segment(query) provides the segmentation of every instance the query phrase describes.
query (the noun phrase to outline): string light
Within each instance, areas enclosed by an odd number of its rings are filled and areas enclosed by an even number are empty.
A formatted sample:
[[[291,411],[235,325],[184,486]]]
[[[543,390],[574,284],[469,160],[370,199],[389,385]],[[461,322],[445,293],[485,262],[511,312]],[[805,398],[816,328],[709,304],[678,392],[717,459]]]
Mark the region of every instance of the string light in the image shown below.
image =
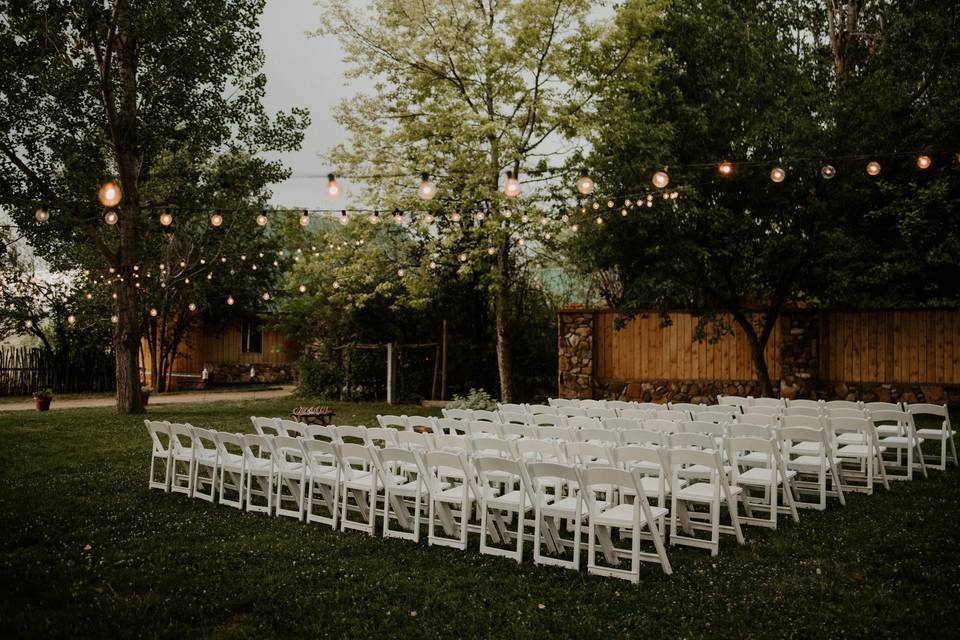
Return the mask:
[[[437,264],[435,261],[431,260],[428,266],[431,270],[435,270],[437,268]]]
[[[223,224],[223,216],[219,211],[215,211],[210,217],[210,223],[213,227],[218,228]]]
[[[504,188],[504,193],[510,198],[515,198],[519,196],[521,192],[521,187],[519,181],[514,175],[512,171],[508,171],[506,182]]]
[[[502,216],[507,219],[510,219],[512,216],[512,211],[508,208],[509,209],[504,209],[502,212]]]
[[[920,155],[917,159],[916,163],[918,168],[922,170],[931,167],[932,161],[930,157],[926,155]]]
[[[30,319],[25,319],[24,324],[25,328],[29,329],[33,327],[33,321]]]
[[[878,175],[881,171],[881,167],[879,163],[875,161],[870,161],[866,167],[866,171],[869,175],[874,176]]]
[[[375,211],[369,218],[369,222],[374,225],[377,225],[380,221],[379,211]]]
[[[118,215],[116,211],[111,209],[106,212],[104,216],[104,221],[109,225],[116,225],[118,221]]]
[[[331,173],[327,176],[328,179],[327,194],[331,199],[335,199],[339,197],[341,191],[339,186],[336,180],[335,174]]]
[[[302,293],[306,293],[307,289],[307,288],[304,284],[300,284],[298,288],[298,290],[302,295]]]
[[[831,165],[824,165],[821,169],[821,174],[823,178],[828,180],[833,178],[836,174],[835,168]]]
[[[433,215],[428,213],[423,220],[427,223],[425,224],[431,225],[434,223],[435,219]]]
[[[579,192],[584,195],[590,195],[595,190],[595,183],[590,177],[586,169],[582,169],[580,177],[576,182],[576,187]]]
[[[305,227],[309,225],[310,221],[309,212],[305,209],[299,219],[300,226]]]
[[[262,212],[256,216],[255,221],[257,225],[262,227],[267,225],[268,219],[264,212]]]
[[[153,317],[157,317],[158,313],[158,310],[155,308],[150,308],[149,313],[150,316]]]
[[[604,224],[604,220],[602,216],[598,216],[595,221],[597,225],[602,225]]]
[[[493,255],[496,253],[496,248],[492,246],[487,248],[487,253],[492,256]]]
[[[724,161],[718,165],[718,171],[721,175],[725,177],[729,177],[733,173],[734,169],[734,164],[728,161]]]
[[[346,210],[342,210],[341,213],[339,220],[341,225],[345,226],[349,223],[349,219]]]
[[[44,223],[48,221],[50,215],[49,210],[46,206],[42,206],[36,210],[35,215],[36,221],[40,223]]]
[[[394,210],[393,219],[396,225],[402,225],[403,223],[403,217],[402,213],[398,210]]]
[[[122,198],[122,191],[118,185],[112,181],[108,181],[101,186],[98,193],[98,199],[103,206],[109,208],[116,207],[120,202]]]
[[[458,258],[461,263],[463,263],[467,261],[467,257],[466,253],[463,253],[459,254]]]
[[[457,223],[461,221],[461,214],[458,212],[454,212],[451,216],[451,221]]]
[[[191,312],[195,312],[197,309],[197,304],[192,302],[188,304],[188,310]]]
[[[477,211],[475,215],[475,218],[479,221],[483,221],[486,217],[484,212],[482,211]]]
[[[340,287],[340,285],[338,281],[334,281],[332,284],[333,289],[339,289]]]
[[[529,222],[529,216],[526,214],[525,214],[521,216],[521,222],[525,224]]]
[[[786,175],[784,170],[780,167],[774,167],[770,172],[770,179],[775,183],[780,183],[784,181]]]
[[[162,226],[169,226],[172,224],[173,218],[172,214],[168,210],[164,210],[160,216],[159,221]]]
[[[232,296],[233,295],[228,295],[227,299],[226,300],[227,305],[231,305],[230,306],[234,305],[235,300],[234,299]]]
[[[653,185],[657,188],[665,188],[669,183],[669,176],[665,171],[661,170],[654,173],[652,179]]]
[[[265,301],[269,301],[271,296],[270,296],[269,292],[263,292],[261,296],[261,298]]]
[[[110,320],[112,324],[117,324],[119,321],[119,317],[115,314],[113,315],[111,315]]]
[[[397,272],[398,277],[403,278],[405,275],[405,271],[403,268],[399,268]]]
[[[418,191],[419,197],[424,200],[431,200],[436,194],[436,187],[429,179],[429,173],[424,173],[420,175],[422,179]]]
[[[76,323],[77,319],[75,315],[71,314],[67,316],[67,320],[68,324],[73,325]]]

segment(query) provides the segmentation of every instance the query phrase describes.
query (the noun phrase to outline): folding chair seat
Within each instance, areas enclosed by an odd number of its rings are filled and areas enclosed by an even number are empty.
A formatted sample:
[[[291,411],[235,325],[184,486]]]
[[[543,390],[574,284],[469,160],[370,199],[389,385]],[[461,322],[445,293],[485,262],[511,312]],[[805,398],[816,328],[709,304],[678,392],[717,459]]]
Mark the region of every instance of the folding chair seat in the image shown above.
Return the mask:
[[[193,474],[195,461],[193,444],[193,428],[190,424],[170,423],[169,425],[171,436],[172,453],[171,460],[172,465],[171,474],[171,492],[184,494],[191,498],[193,494]]]
[[[657,412],[656,416],[658,419],[667,420],[675,422],[679,422],[688,421],[692,419],[689,411],[669,410],[662,410]]]
[[[562,405],[553,406],[537,405],[528,405],[528,412],[532,415],[559,415],[558,411],[558,407],[574,407],[574,404],[564,404]]]
[[[243,439],[243,435],[221,432],[216,432],[214,437],[218,448],[219,468],[219,482],[218,491],[220,504],[242,509],[245,498],[246,471]],[[228,498],[229,494],[236,494],[236,499]]]
[[[858,466],[859,470],[850,470],[844,467],[844,478],[862,474],[865,484],[861,485],[846,484],[843,488],[847,491],[857,491],[872,494],[874,486],[874,477],[879,475],[884,487],[889,490],[885,467],[882,461],[882,454],[885,449],[879,444],[876,432],[871,421],[866,418],[850,417],[830,418],[830,424],[836,435],[836,439],[839,445],[836,454],[842,462],[853,463]],[[843,444],[842,434],[855,435],[861,444]]]
[[[655,448],[639,445],[625,445],[617,447],[612,450],[613,462],[616,467],[639,474],[638,483],[647,499],[655,498],[657,506],[666,507],[666,498],[670,494],[669,473],[664,470],[663,461],[659,448]],[[629,497],[633,494],[626,488],[620,487],[621,497]],[[685,480],[679,479],[679,486],[685,486]],[[662,534],[667,533],[663,529]]]
[[[724,451],[723,436],[718,436],[712,433],[692,432],[671,433],[668,438],[669,449],[688,449],[712,452],[717,452],[723,460]],[[710,468],[692,464],[683,469],[681,477],[688,481],[703,479],[709,480],[711,472]],[[726,476],[729,477],[730,465],[723,464],[722,468]]]
[[[336,530],[339,513],[339,501],[341,485],[340,470],[338,460],[337,443],[319,440],[301,440],[300,444],[303,455],[303,461],[306,466],[306,486],[304,510],[307,523],[314,522],[328,525]],[[319,509],[325,509],[325,514]]]
[[[577,438],[574,429],[563,427],[554,427],[538,426],[537,428],[538,438],[542,440],[553,440],[565,442],[570,441],[575,441]]]
[[[302,439],[289,436],[278,436],[269,440],[272,447],[276,478],[275,512],[277,516],[291,517],[301,521],[304,517],[308,467],[303,449],[301,445]]]
[[[422,456],[429,496],[428,527],[428,545],[448,546],[464,550],[467,546],[467,537],[474,505],[478,503],[481,497],[480,490],[475,481],[475,473],[464,454],[444,451],[429,451]],[[436,535],[436,524],[441,525],[445,535]],[[491,531],[494,541],[499,543],[499,534],[495,531]]]
[[[664,573],[669,575],[672,571],[663,542],[662,531],[668,510],[661,506],[651,507],[641,487],[638,473],[619,469],[598,467],[581,469],[579,473],[589,512],[588,525],[588,557],[587,570],[589,574],[615,577],[629,580],[635,584],[639,582],[641,561],[654,562],[659,564]],[[634,498],[632,503],[623,502],[615,504],[599,499],[598,492],[608,496],[611,488],[629,492]],[[641,542],[645,533],[652,541],[655,548],[654,553],[641,551]],[[603,554],[608,566],[597,564],[597,547],[598,541]],[[615,529],[620,531],[621,547],[616,546],[612,533]],[[630,568],[621,570],[618,566],[624,558],[630,561]],[[629,540],[629,549],[622,547],[622,540]]]
[[[447,409],[445,408],[441,410],[444,418],[459,420],[472,420],[474,412],[472,410],[460,409]]]
[[[499,424],[487,421],[473,420],[465,422],[465,430],[467,435],[477,437],[500,437],[501,433]]]
[[[376,417],[379,426],[383,428],[397,428],[401,430],[406,430],[410,428],[407,417],[393,414],[382,415],[378,414]]]
[[[437,430],[436,419],[432,417],[424,416],[405,416],[407,423],[406,430],[433,432]]]
[[[523,425],[512,423],[504,423],[500,428],[502,436],[506,439],[511,440],[519,438],[536,438],[537,432],[536,427],[529,425]]]
[[[923,476],[928,476],[921,446],[923,439],[917,435],[912,414],[899,410],[888,410],[878,409],[870,412],[870,419],[879,438],[878,442],[879,446],[887,450],[893,450],[896,454],[894,460],[884,460],[883,462],[887,467],[887,478],[894,480],[912,480],[914,468],[918,463]],[[902,475],[891,472],[899,469],[904,469]],[[906,459],[905,465],[901,457],[905,455]]]
[[[515,460],[501,456],[479,455],[473,459],[479,478],[479,488],[481,515],[480,532],[480,553],[511,558],[518,562],[522,561],[527,514],[533,510],[534,499],[525,468]],[[505,549],[489,545],[487,541],[488,533],[491,529],[495,530],[501,543],[508,544],[515,540],[514,549]],[[515,514],[516,526],[511,531],[510,524]]]
[[[565,418],[580,417],[587,417],[587,409],[579,407],[562,407],[557,409],[557,415],[567,417]]]
[[[780,455],[779,448],[771,437],[738,436],[727,438],[726,442],[728,458],[731,468],[731,483],[744,489],[740,501],[744,508],[746,515],[740,517],[741,522],[777,529],[777,517],[779,513],[791,514],[795,522],[799,521],[793,495],[791,481],[797,474],[796,470],[786,468]],[[750,493],[750,489],[763,489],[763,494],[759,501],[753,500]],[[755,508],[769,513],[768,519],[756,518],[753,514]],[[757,453],[765,459],[758,465]],[[749,461],[745,463],[741,460],[746,455],[750,455]],[[784,494],[781,502],[779,493],[781,488]]]
[[[269,514],[273,512],[273,500],[276,464],[270,439],[279,436],[265,436],[249,434],[242,435],[245,475],[245,495],[246,511],[251,512],[263,512]],[[256,503],[256,498],[260,498],[260,504]]]
[[[657,431],[663,433],[668,434],[680,431],[681,427],[680,423],[675,421],[665,419],[655,418],[642,421],[642,429],[649,431]]]
[[[579,429],[575,434],[581,442],[586,442],[596,444],[604,444],[610,446],[616,446],[620,444],[619,431],[603,428]]]
[[[586,414],[588,418],[596,418],[600,419],[615,418],[619,416],[615,409],[605,408],[586,408]]]
[[[522,413],[514,413],[505,411],[501,411],[500,415],[501,417],[501,424],[514,424],[525,425],[529,423],[530,414]]]
[[[761,397],[754,398],[751,404],[744,408],[746,413],[746,408],[756,408],[758,407],[784,409],[786,406],[786,402],[784,398]]]
[[[365,443],[370,446],[381,447],[389,447],[397,445],[397,437],[398,431],[391,427],[369,427],[365,429]]]
[[[534,414],[530,424],[537,427],[548,426],[565,427],[567,423],[567,419],[566,416],[543,414]]]
[[[152,445],[151,459],[148,482],[148,487],[162,490],[166,492],[170,491],[170,486],[172,471],[172,437],[170,431],[170,426],[168,422],[161,421],[143,420],[150,436]],[[163,481],[157,480],[155,465],[159,461],[163,471]]]
[[[364,445],[349,443],[340,443],[336,450],[338,466],[340,470],[341,486],[341,506],[339,518],[341,532],[350,529],[362,531],[372,536],[375,532],[375,523],[377,507],[378,483],[373,450]],[[360,521],[352,520],[349,515],[353,513],[360,514]]]
[[[641,422],[648,419],[656,418],[656,411],[645,409],[625,409],[620,411],[619,416],[622,419],[628,419]]]
[[[282,431],[279,423],[280,419],[278,418],[257,417],[251,416],[251,421],[255,431],[259,435],[266,435],[271,436],[282,435]]]
[[[727,482],[726,474],[718,451],[671,448],[663,451],[665,466],[669,471],[672,485],[670,515],[670,545],[679,544],[709,549],[714,557],[719,551],[719,537],[721,533],[734,534],[738,543],[745,544],[739,522],[737,505],[742,489]],[[684,486],[679,486],[679,481],[684,478],[687,470],[694,467],[708,470],[708,480],[690,482]],[[708,506],[708,522],[692,518],[687,503]],[[728,509],[731,525],[720,525],[720,513],[723,506]],[[698,530],[710,532],[710,540],[698,539],[693,533]],[[686,535],[680,535],[677,530],[678,521]]]
[[[217,482],[219,455],[215,431],[193,427],[193,444],[194,454],[193,477],[191,483],[193,487],[193,497],[214,503]]]
[[[616,418],[608,418],[603,420],[602,423],[603,428],[607,430],[625,430],[642,428],[642,420],[620,417]]]
[[[940,456],[925,456],[925,461],[929,467],[939,470],[945,470],[948,462],[948,448],[953,457],[955,466],[959,464],[954,438],[955,432],[952,428],[947,405],[938,405],[927,403],[916,403],[906,405],[906,409],[913,417],[916,425],[917,419],[924,420],[933,420],[940,426],[930,428],[918,427],[916,432],[917,436],[927,441],[936,441],[940,443]]]
[[[845,505],[843,489],[841,460],[836,455],[826,429],[820,424],[819,420],[803,416],[794,416],[791,418],[806,418],[814,421],[812,426],[802,426],[795,424],[787,424],[776,430],[781,455],[786,469],[797,471],[798,475],[792,483],[796,507],[825,510],[828,496],[836,496]],[[819,497],[818,502],[805,502],[801,500],[800,492],[816,492]],[[805,480],[801,476],[815,476],[815,481]],[[828,480],[831,486],[828,490]]]
[[[580,478],[575,466],[545,461],[530,461],[525,464],[534,494],[534,564],[557,566],[579,571],[582,528],[588,517],[588,510],[580,490]],[[572,559],[559,558],[568,550],[572,550]],[[572,532],[572,539],[563,537],[561,533],[566,530]],[[548,555],[542,553],[545,544]]]
[[[424,470],[417,451],[391,447],[374,450],[377,471],[380,477],[380,483],[384,491],[383,538],[395,538],[419,541],[421,517],[428,496]],[[397,524],[397,529],[390,527],[394,520]]]
[[[280,431],[280,435],[296,438],[297,437],[301,437],[305,438],[309,437],[307,427],[308,425],[291,420],[283,419],[277,419]]]
[[[437,426],[435,433],[442,433],[450,435],[462,434],[466,433],[466,426],[469,420],[448,418],[437,418],[433,423]]]
[[[667,407],[670,410],[687,412],[694,416],[697,413],[708,410],[705,404],[698,404],[687,402],[678,402],[676,403],[668,402]]]
[[[529,412],[525,404],[515,403],[498,403],[497,406],[502,416],[504,413],[519,414],[523,415]]]

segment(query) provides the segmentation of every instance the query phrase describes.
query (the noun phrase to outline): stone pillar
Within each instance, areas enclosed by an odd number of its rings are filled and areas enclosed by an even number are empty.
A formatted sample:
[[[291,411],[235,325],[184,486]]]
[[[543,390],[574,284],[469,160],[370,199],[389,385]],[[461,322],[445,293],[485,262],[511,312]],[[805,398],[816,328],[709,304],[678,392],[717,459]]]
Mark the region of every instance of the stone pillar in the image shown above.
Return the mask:
[[[819,317],[817,313],[801,311],[783,312],[779,318],[781,333],[780,364],[781,365],[780,396],[786,398],[816,398],[819,379]]]
[[[558,313],[558,354],[559,358],[558,375],[558,397],[563,398],[593,398],[593,370],[594,356],[593,352],[594,314],[587,310],[577,310],[563,310]]]

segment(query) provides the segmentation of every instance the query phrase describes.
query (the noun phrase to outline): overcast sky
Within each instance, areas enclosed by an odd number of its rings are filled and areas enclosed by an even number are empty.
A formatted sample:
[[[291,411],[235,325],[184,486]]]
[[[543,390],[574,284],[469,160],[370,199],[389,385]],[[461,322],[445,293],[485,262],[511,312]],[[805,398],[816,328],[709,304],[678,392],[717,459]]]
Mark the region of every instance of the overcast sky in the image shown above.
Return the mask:
[[[309,0],[268,0],[261,22],[262,43],[266,56],[265,72],[268,79],[266,101],[268,112],[297,106],[309,108],[312,121],[300,152],[280,155],[281,159],[297,174],[320,176],[311,178],[297,177],[273,187],[273,204],[295,207],[323,208],[329,205],[323,195],[326,185],[324,175],[330,170],[318,156],[336,144],[346,140],[346,136],[332,118],[333,109],[341,100],[372,87],[372,82],[366,79],[348,80],[345,76],[346,66],[342,61],[343,53],[337,41],[331,37],[308,37],[307,32],[317,29],[322,11]]]

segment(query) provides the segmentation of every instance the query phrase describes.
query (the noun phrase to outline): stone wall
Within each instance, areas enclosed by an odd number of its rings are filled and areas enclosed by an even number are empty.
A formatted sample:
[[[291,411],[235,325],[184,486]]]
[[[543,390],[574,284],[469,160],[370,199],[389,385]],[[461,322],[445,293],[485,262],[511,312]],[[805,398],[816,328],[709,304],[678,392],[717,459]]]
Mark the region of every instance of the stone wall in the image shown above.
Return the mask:
[[[715,403],[717,395],[726,395],[757,396],[761,395],[758,383],[751,381],[656,380],[611,380],[595,379],[594,397],[606,399],[648,402],[688,402],[710,404]]]
[[[559,359],[558,380],[559,398],[593,398],[593,345],[594,317],[592,312],[583,311],[579,312],[563,312],[558,317],[558,347]]]

